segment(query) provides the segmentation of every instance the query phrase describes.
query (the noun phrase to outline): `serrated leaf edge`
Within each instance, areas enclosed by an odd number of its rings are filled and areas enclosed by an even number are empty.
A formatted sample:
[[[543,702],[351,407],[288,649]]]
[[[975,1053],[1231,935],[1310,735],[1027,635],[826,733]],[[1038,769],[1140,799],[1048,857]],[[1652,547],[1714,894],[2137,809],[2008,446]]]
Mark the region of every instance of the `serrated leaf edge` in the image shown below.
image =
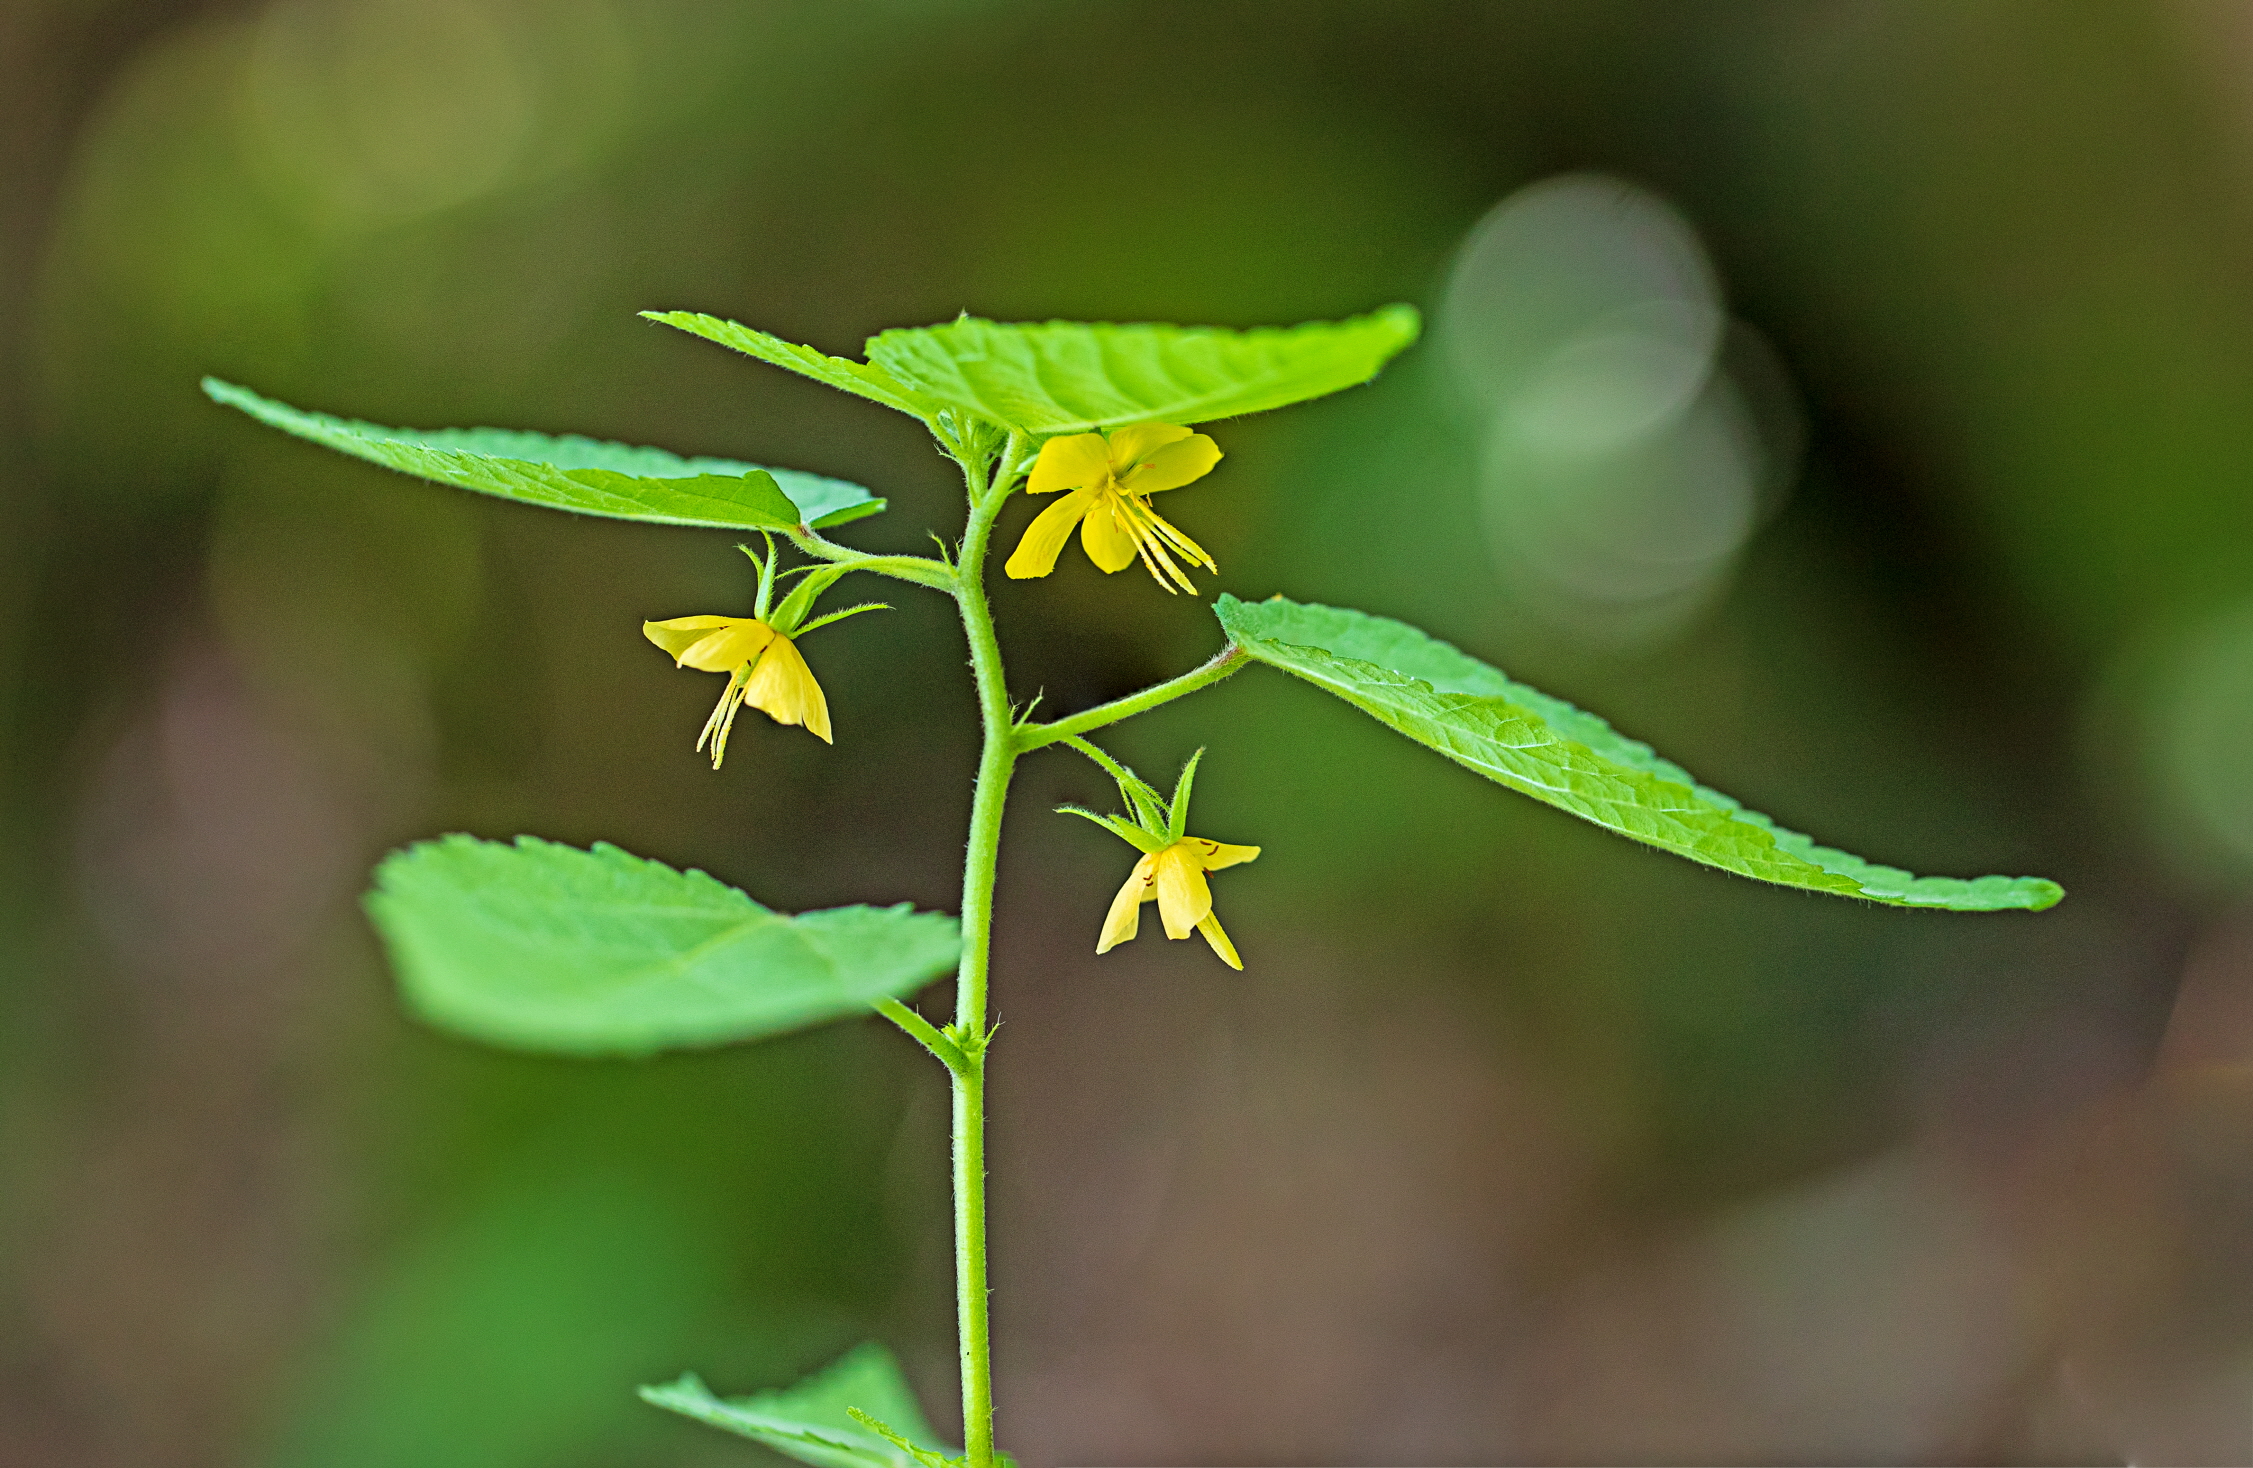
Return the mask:
[[[648,523],[742,530],[759,527],[751,521],[713,518],[694,519],[636,509],[635,500],[602,482],[607,479],[633,484],[686,485],[700,479],[763,481],[804,524],[806,512],[779,482],[777,468],[710,456],[683,456],[669,450],[584,435],[482,425],[435,428],[389,425],[303,408],[207,374],[199,385],[210,400],[235,409],[265,426],[407,477],[540,508]],[[530,475],[553,474],[568,480],[585,492],[618,502],[606,509],[544,503],[485,485],[469,484],[376,459],[329,440],[330,435],[373,445],[391,446],[468,468],[482,466]],[[599,466],[567,467],[515,455],[423,442],[425,436],[480,433],[529,437],[562,447],[660,454],[685,471],[677,474],[652,474]],[[889,501],[850,481],[787,468],[779,472],[847,485],[868,497],[814,518],[810,528],[832,528],[885,511]],[[303,422],[277,422],[279,417]]]
[[[1422,333],[1421,313],[1407,303],[1397,303],[1346,318],[1244,328],[1159,322],[1085,322],[1055,318],[1038,322],[1008,322],[968,315],[930,326],[889,328],[869,338],[863,350],[875,366],[879,348],[887,338],[941,330],[966,323],[1005,330],[1088,330],[1124,333],[1173,332],[1192,338],[1199,336],[1255,341],[1297,336],[1341,335],[1374,323],[1402,329],[1397,341],[1381,351],[1367,373],[1317,396],[1368,383],[1400,352],[1413,345]],[[1227,420],[1311,400],[1299,399],[1269,407],[1204,417],[1199,399],[1191,399],[1155,412],[1081,419],[1037,430],[1022,429],[1037,439],[1083,431],[1108,430],[1159,420],[1187,425]],[[1242,391],[1248,382],[1206,392],[1201,401],[1207,403]],[[959,402],[953,405],[984,416],[983,410]]]
[[[2046,910],[2064,898],[2063,888],[2047,877],[1990,875],[1971,878],[1918,875],[1821,844],[1697,780],[1646,743],[1618,733],[1604,718],[1510,679],[1507,674],[1408,623],[1350,609],[1271,598],[1295,608],[1341,614],[1393,624],[1472,663],[1493,670],[1509,687],[1535,695],[1532,703],[1494,694],[1473,694],[1444,690],[1416,675],[1314,646],[1248,634],[1233,623],[1231,609],[1255,606],[1225,592],[1213,607],[1232,641],[1257,655],[1252,643],[1264,643],[1296,649],[1412,684],[1434,697],[1499,703],[1533,716],[1561,742],[1597,760],[1618,765],[1689,793],[1695,805],[1762,832],[1783,856],[1852,885],[1852,892],[1826,884],[1792,884],[1891,905],[1955,911]],[[1552,702],[1603,729],[1642,757],[1626,761],[1566,734],[1540,705]],[[2014,888],[2023,899],[1992,907],[1974,907],[1950,902],[1942,891],[1995,891]],[[1694,854],[1603,823],[1562,805],[1555,808],[1632,840],[1696,859]],[[1343,690],[1324,688],[1391,727],[1388,720]],[[1280,668],[1322,688],[1324,684],[1291,667]],[[1465,762],[1444,750],[1436,750],[1459,763]]]

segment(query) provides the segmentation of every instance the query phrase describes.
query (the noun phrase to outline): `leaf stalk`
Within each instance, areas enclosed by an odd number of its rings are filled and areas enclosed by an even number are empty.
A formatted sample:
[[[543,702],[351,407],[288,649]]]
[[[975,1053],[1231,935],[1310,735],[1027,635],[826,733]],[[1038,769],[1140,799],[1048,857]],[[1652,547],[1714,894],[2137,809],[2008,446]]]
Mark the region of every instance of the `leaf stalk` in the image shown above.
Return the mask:
[[[1021,724],[1013,733],[1016,752],[1025,753],[1099,729],[1151,710],[1228,678],[1247,664],[1248,655],[1232,642],[1206,663],[1189,672],[1089,710],[1050,722]]]
[[[874,1007],[925,1048],[953,1073],[959,1073],[969,1062],[961,1048],[945,1033],[900,1000],[888,998],[877,1002]]]
[[[952,595],[957,589],[957,572],[936,558],[910,555],[873,556],[828,540],[802,524],[785,532],[796,547],[807,555],[855,570],[873,572]]]

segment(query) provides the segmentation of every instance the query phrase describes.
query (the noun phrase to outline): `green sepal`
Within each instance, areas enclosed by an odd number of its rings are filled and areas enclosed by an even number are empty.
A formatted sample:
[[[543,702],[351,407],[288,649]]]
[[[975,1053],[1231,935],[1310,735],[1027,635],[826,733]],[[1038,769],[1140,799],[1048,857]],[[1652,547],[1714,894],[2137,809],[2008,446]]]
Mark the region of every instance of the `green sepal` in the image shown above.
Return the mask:
[[[1229,638],[1250,656],[1303,678],[1360,708],[1393,729],[1496,782],[1614,832],[1710,866],[1785,886],[1859,897],[1886,904],[1966,911],[2049,908],[2064,895],[2057,883],[2036,877],[1924,878],[1817,844],[1697,781],[1645,745],[1617,734],[1603,720],[1523,684],[1404,623],[1345,609],[1293,603],[1279,596],[1251,604],[1223,594],[1214,609]]]
[[[796,637],[868,611],[894,609],[888,603],[862,603],[817,617],[799,627],[795,633],[787,634]]]
[[[1096,823],[1146,854],[1153,854],[1168,844],[1167,838],[1153,834],[1134,823],[1118,817],[1100,814],[1083,807],[1067,804],[1055,808],[1056,813],[1073,814]]]
[[[1121,782],[1120,788],[1142,827],[1154,835],[1162,835],[1167,829],[1165,805],[1153,788],[1137,779],[1130,784]]]
[[[1323,396],[1367,381],[1419,335],[1420,318],[1412,306],[1396,305],[1349,320],[1247,330],[1155,324],[1003,323],[967,316],[937,326],[889,329],[868,340],[866,355],[893,383],[1038,438],[1155,422],[1187,425],[1263,411]]]
[[[1185,837],[1188,808],[1196,769],[1205,751],[1201,746],[1184,765],[1179,775],[1168,809],[1167,829],[1169,840],[1178,841]]]
[[[754,617],[773,626],[770,613],[779,560],[771,536],[762,531],[765,548],[764,558],[747,544],[738,544],[737,549],[751,560],[757,569],[757,583],[754,608]]]
[[[734,1399],[719,1399],[692,1373],[666,1385],[641,1388],[639,1395],[649,1403],[748,1438],[816,1468],[930,1468],[929,1453],[943,1463],[953,1456],[929,1425],[893,1354],[873,1341],[855,1348],[826,1368],[789,1387]],[[875,1424],[894,1423],[880,1433],[856,1417],[856,1412]]]
[[[366,907],[389,949],[405,1002],[423,1020],[458,1035],[508,1048],[578,1056],[633,1056],[743,1042],[866,1013],[876,1000],[906,997],[954,968],[961,943],[954,918],[909,908],[856,906],[785,916],[699,871],[682,872],[599,842],[588,851],[529,837],[506,844],[456,834],[397,851],[380,864]]]
[[[1061,742],[1087,756],[1112,776],[1135,821],[1153,836],[1163,836],[1168,826],[1165,802],[1156,790],[1127,767],[1087,740],[1077,736],[1066,736]]]
[[[945,405],[892,378],[883,368],[828,355],[810,347],[790,343],[768,333],[711,315],[681,311],[642,311],[640,316],[690,333],[844,391],[929,422],[934,421]]]
[[[207,395],[270,426],[338,451],[409,475],[538,506],[607,518],[683,526],[776,530],[834,527],[882,511],[886,504],[862,486],[823,476],[714,458],[684,458],[659,449],[525,431],[484,428],[421,430],[389,427],[302,410],[208,376],[201,384]]]
[[[769,625],[784,635],[793,637],[810,612],[816,600],[853,568],[849,564],[825,563],[809,569],[786,596],[769,621]]]

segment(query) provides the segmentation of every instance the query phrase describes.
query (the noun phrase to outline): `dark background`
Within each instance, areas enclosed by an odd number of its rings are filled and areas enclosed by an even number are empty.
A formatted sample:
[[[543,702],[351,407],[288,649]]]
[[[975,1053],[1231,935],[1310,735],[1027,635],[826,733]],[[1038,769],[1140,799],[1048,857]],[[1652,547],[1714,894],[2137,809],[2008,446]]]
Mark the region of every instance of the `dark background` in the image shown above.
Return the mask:
[[[1597,1461],[2245,1461],[2253,1445],[2253,191],[2253,11],[2240,4],[740,4],[709,0],[5,0],[0,27],[0,1461],[49,1468],[722,1465],[761,1453],[635,1403],[629,1388],[694,1367],[728,1392],[777,1384],[870,1335],[895,1345],[942,1422],[953,1398],[941,1076],[877,1023],[642,1065],[566,1064],[470,1049],[401,1018],[355,898],[383,850],[440,830],[611,840],[795,908],[867,899],[952,908],[975,730],[958,635],[931,596],[810,639],[838,746],[748,716],[717,776],[689,748],[718,683],[670,668],[639,620],[748,607],[747,569],[724,534],[581,521],[416,483],[280,438],[202,399],[200,373],[377,422],[564,429],[852,477],[894,502],[846,539],[906,550],[959,527],[959,488],[912,423],[633,317],[640,307],[705,309],[844,353],[880,327],[978,314],[1264,324],[1415,301],[1433,330],[1370,390],[1218,429],[1228,461],[1165,508],[1221,562],[1215,586],[1398,615],[1600,713],[1791,827],[1919,872],[2050,874],[2072,895],[2046,916],[1909,913],[1754,886],[1626,844],[1484,783],[1305,687],[1259,670],[1117,733],[1115,748],[1161,782],[1200,743],[1199,831],[1267,852],[1214,884],[1248,971],[1153,935],[1096,962],[1091,939],[1132,852],[1047,806],[1108,793],[1067,754],[1027,762],[1009,823],[998,908],[994,1254],[1002,1441],[1027,1464]],[[1014,690],[1066,712],[1194,664],[1219,643],[1209,612],[1071,552],[1053,578],[996,590]],[[1658,361],[1720,302],[1736,322],[1670,401],[1619,364]],[[1635,327],[1593,376],[1541,377],[1589,324]]]

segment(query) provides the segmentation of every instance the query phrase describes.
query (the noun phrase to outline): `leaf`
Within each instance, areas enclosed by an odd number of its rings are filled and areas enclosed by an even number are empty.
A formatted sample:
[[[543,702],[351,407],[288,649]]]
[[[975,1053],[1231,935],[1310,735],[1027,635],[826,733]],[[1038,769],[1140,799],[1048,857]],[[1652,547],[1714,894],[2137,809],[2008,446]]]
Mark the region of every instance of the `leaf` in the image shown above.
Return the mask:
[[[813,348],[790,343],[763,331],[702,313],[643,311],[642,317],[666,324],[831,386],[927,421],[936,416],[945,404],[930,399],[894,378],[880,367],[827,355]]]
[[[483,428],[422,430],[392,428],[300,410],[209,376],[202,381],[206,394],[267,424],[338,451],[422,478],[541,506],[610,518],[686,526],[785,530],[802,523],[818,528],[831,527],[883,511],[885,503],[857,484],[794,470],[778,470],[716,458],[681,458],[664,450],[524,431]]]
[[[719,1399],[692,1373],[666,1385],[641,1388],[640,1396],[652,1404],[741,1435],[818,1468],[926,1468],[918,1449],[942,1457],[954,1456],[934,1434],[891,1352],[873,1341],[855,1348],[830,1366],[788,1388],[732,1399]],[[854,1409],[888,1424],[911,1447],[901,1447],[854,1419]]]
[[[2061,899],[2063,889],[2045,878],[1922,878],[1820,845],[1702,785],[1645,745],[1617,734],[1603,720],[1522,684],[1406,624],[1345,609],[1297,604],[1278,597],[1251,604],[1223,594],[1214,609],[1231,640],[1252,657],[1299,676],[1361,708],[1379,721],[1494,781],[1625,836],[1721,869],[1788,886],[1861,897],[1888,904],[1970,911],[2048,908]]]
[[[737,1239],[723,1235],[725,1212],[700,1206],[710,1180],[651,1164],[641,1125],[684,1126],[648,1106],[648,1078],[633,1088],[604,1087],[601,1101],[548,1102],[542,1124],[576,1144],[514,1151],[484,1138],[474,1174],[391,1240],[337,1304],[339,1317],[292,1360],[290,1388],[269,1401],[279,1430],[267,1450],[237,1460],[255,1468],[532,1468],[651,1461],[654,1422],[615,1389],[691,1337],[724,1327],[719,1311],[738,1309]],[[586,1110],[621,1106],[639,1111],[622,1125],[597,1130],[584,1124]],[[709,1147],[733,1142],[722,1125],[694,1133]],[[792,1306],[769,1296],[765,1310],[791,1313]],[[480,1133],[451,1133],[450,1147]]]
[[[437,1027],[502,1047],[584,1056],[632,1056],[751,1040],[866,1012],[875,1001],[907,996],[955,966],[959,951],[958,924],[946,915],[857,905],[787,917],[699,871],[682,872],[598,842],[590,852],[525,836],[512,845],[453,835],[397,851],[380,865],[366,906],[387,943],[409,1008]]]
[[[848,1410],[852,1420],[876,1434],[895,1448],[905,1453],[923,1468],[949,1468],[956,1460],[932,1449],[919,1446],[881,1420],[856,1407]]]
[[[1187,425],[1282,407],[1366,382],[1419,335],[1419,317],[1414,308],[1399,304],[1350,320],[1248,330],[1151,324],[1006,324],[967,316],[945,325],[887,330],[868,341],[867,356],[894,378],[929,397],[1032,435],[1047,436],[1151,422]]]

